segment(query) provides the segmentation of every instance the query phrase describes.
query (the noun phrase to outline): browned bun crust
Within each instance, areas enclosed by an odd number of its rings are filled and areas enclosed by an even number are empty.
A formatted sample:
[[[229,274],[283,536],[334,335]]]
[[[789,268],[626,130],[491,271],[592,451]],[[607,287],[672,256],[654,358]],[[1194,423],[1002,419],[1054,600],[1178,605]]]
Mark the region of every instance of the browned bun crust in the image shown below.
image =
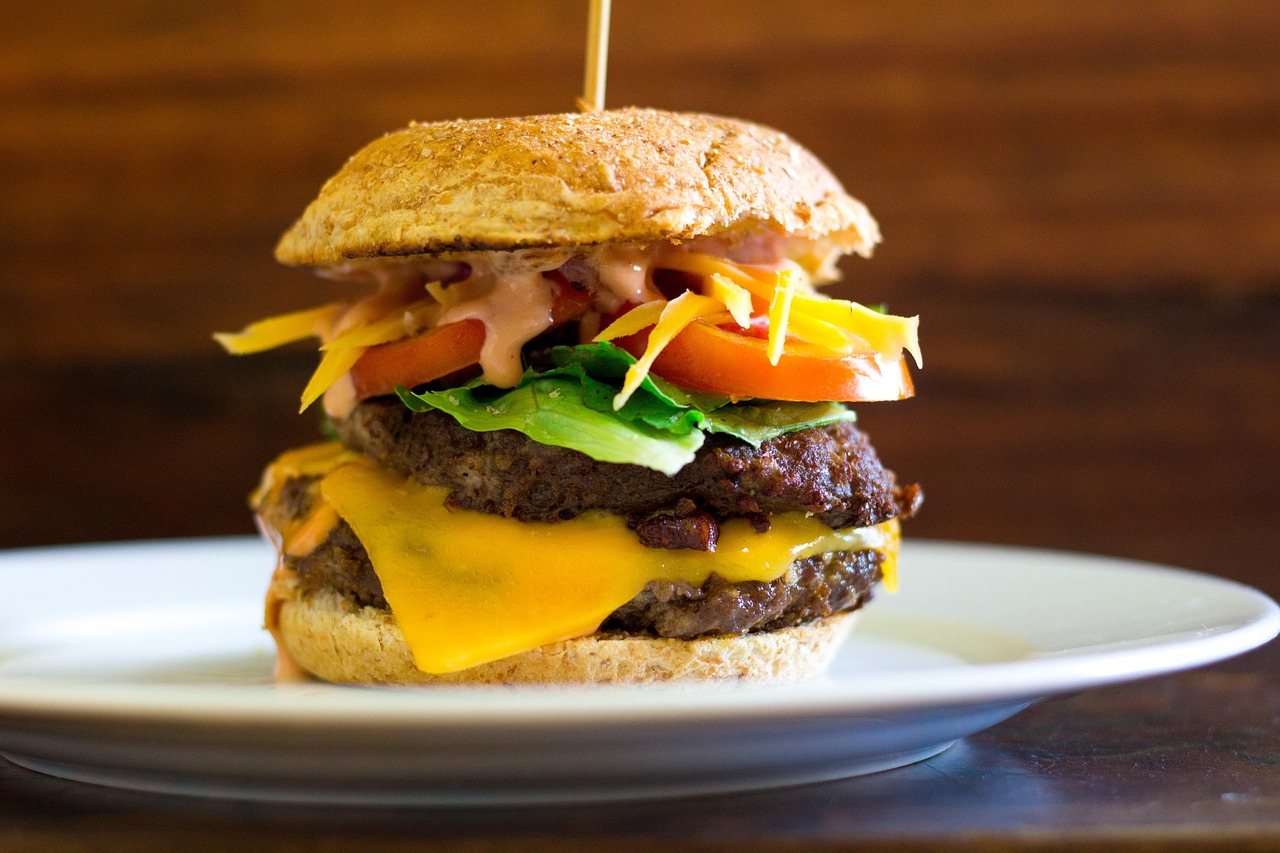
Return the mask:
[[[358,258],[449,252],[677,241],[706,236],[731,238],[764,230],[828,239],[836,248],[868,255],[880,236],[875,221],[813,154],[779,131],[740,120],[704,115],[631,108],[611,111],[414,124],[372,142],[354,155],[328,183],[277,245],[276,258],[287,265],[327,266]]]
[[[604,633],[552,644],[455,673],[435,675],[419,671],[398,627],[389,611],[361,606],[329,589],[302,596],[276,585],[274,593],[286,595],[280,606],[275,632],[281,650],[305,671],[329,682],[355,684],[529,684],[650,683],[672,681],[743,680],[755,683],[783,683],[811,677],[827,669],[856,614],[844,613],[779,631],[688,640],[665,639],[618,633]]]

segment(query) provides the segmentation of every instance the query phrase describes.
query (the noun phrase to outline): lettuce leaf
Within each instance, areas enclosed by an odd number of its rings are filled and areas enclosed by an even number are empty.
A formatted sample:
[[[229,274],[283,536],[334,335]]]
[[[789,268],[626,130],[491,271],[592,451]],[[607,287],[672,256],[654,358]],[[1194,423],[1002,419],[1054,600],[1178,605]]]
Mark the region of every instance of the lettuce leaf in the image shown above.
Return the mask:
[[[728,406],[708,414],[703,428],[706,432],[731,434],[759,448],[764,441],[798,429],[823,426],[841,421],[856,421],[856,414],[839,403],[808,403],[773,401],[752,401]]]
[[[641,421],[625,420],[584,404],[583,386],[571,377],[543,377],[494,396],[492,386],[480,385],[416,394],[399,388],[400,397],[412,411],[438,409],[451,415],[465,428],[475,431],[514,429],[541,443],[578,450],[599,461],[643,465],[672,476],[692,460],[704,440],[704,432],[692,428],[681,434],[654,429]]]
[[[529,369],[514,389],[498,389],[479,380],[457,388],[417,393],[398,388],[399,397],[413,411],[436,409],[452,415],[463,427],[475,431],[514,429],[541,443],[578,450],[599,461],[638,464],[672,476],[692,460],[709,432],[733,435],[758,447],[764,441],[794,430],[854,419],[854,413],[838,403],[799,403],[756,400],[733,404],[728,397],[688,391],[651,374],[621,409],[614,412],[613,400],[634,357],[607,342],[569,347],[556,347],[550,352],[551,368],[540,371]]]
[[[598,342],[572,347],[565,346],[553,348],[549,356],[558,369],[579,365],[587,374],[611,383],[620,391],[627,369],[638,361],[631,354],[608,342]],[[728,396],[710,394],[683,389],[649,372],[641,385],[641,389],[675,407],[693,408],[708,412],[728,404],[731,400]]]

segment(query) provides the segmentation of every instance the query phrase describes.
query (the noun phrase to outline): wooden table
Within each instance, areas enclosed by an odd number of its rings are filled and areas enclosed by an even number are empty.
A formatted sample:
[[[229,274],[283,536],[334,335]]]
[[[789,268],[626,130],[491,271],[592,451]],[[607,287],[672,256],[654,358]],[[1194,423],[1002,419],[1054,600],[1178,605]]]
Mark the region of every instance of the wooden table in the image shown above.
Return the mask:
[[[871,262],[849,262],[839,293],[921,316],[925,360],[914,401],[858,411],[885,460],[929,495],[907,535],[1090,551],[1167,563],[1242,580],[1280,598],[1280,101],[1280,5],[1270,0],[1169,0],[1153,5],[1094,0],[967,0],[950,4],[745,0],[700,3],[615,1],[608,102],[739,114],[783,128],[816,151],[879,218],[887,240]],[[301,351],[232,361],[210,344],[209,332],[335,298],[336,288],[271,261],[271,244],[351,150],[405,121],[568,110],[579,91],[585,7],[579,0],[480,0],[465,4],[394,0],[243,3],[54,0],[0,5],[0,391],[0,547],[251,532],[243,501],[269,457],[316,436],[316,422],[290,411],[315,356]],[[1255,653],[1206,670],[1045,701],[926,763],[866,778],[753,795],[595,808],[449,812],[281,807],[145,796],[64,783],[0,763],[0,850],[301,848],[438,849],[910,849],[938,842],[959,849],[1280,849],[1280,643]]]

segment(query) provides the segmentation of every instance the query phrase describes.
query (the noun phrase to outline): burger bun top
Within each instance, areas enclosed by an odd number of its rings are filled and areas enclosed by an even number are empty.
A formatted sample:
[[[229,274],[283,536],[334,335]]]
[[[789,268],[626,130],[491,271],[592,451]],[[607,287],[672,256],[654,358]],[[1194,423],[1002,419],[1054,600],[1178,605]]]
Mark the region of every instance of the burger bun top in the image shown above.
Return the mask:
[[[326,267],[362,258],[686,240],[702,237],[733,239],[768,231],[828,242],[836,249],[868,254],[880,237],[874,219],[813,154],[779,131],[744,121],[707,115],[632,108],[608,111],[414,124],[376,139],[349,159],[277,244],[276,259],[291,265]]]

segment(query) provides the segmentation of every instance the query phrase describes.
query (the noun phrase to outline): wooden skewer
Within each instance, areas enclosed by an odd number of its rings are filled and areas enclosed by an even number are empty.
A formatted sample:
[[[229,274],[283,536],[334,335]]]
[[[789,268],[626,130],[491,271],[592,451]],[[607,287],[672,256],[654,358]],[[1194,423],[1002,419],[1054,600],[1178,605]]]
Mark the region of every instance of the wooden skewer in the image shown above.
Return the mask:
[[[604,109],[604,105],[608,49],[608,40],[611,0],[589,0],[589,14],[584,85],[584,94],[576,101],[580,111],[600,111]]]

